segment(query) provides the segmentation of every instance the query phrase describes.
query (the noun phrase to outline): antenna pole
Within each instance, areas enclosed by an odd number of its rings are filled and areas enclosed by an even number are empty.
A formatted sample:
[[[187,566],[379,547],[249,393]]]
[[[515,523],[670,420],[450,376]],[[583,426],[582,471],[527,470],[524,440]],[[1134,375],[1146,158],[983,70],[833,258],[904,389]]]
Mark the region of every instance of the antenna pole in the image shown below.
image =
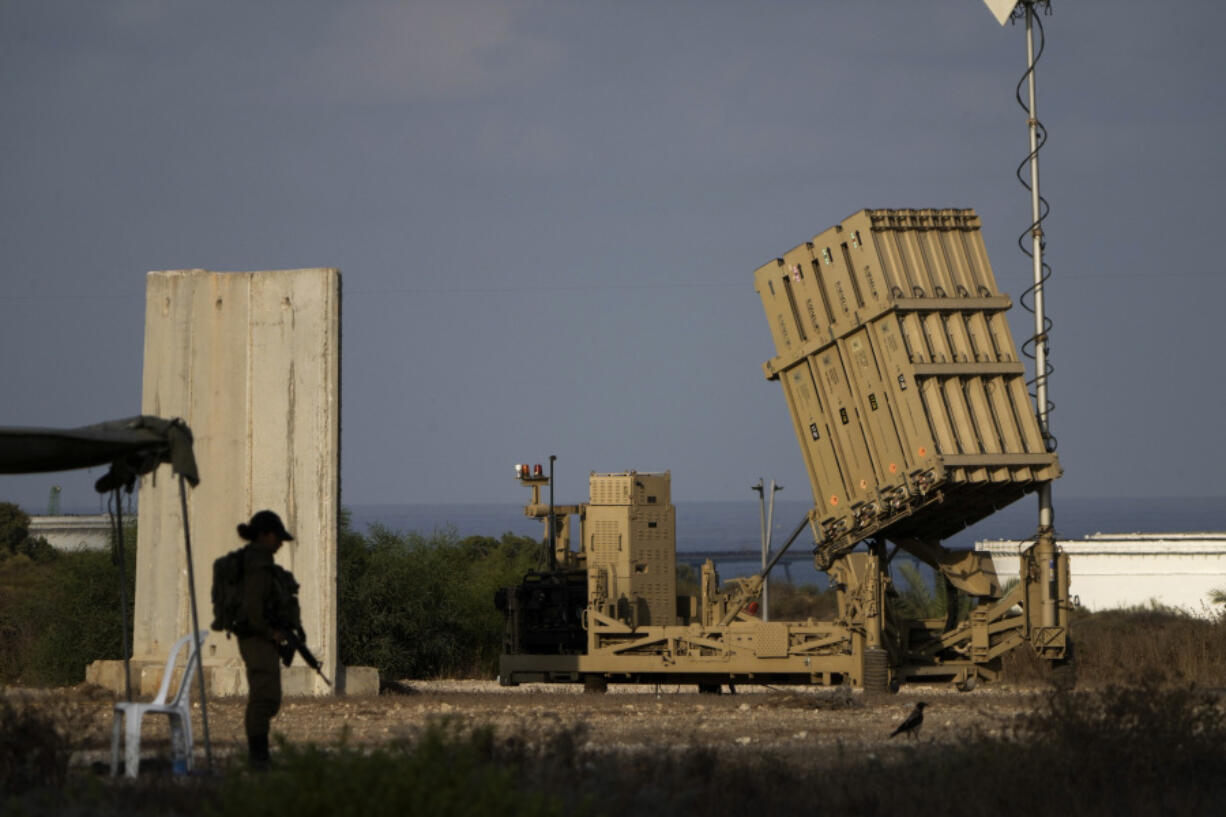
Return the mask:
[[[1033,297],[1035,328],[1035,390],[1036,414],[1045,444],[1050,440],[1048,386],[1047,378],[1048,339],[1045,314],[1042,213],[1042,201],[1040,191],[1038,150],[1040,142],[1036,82],[1034,35],[1034,0],[1023,0],[1026,31],[1030,184],[1032,219],[1031,233],[1033,272]],[[1036,556],[1039,563],[1041,590],[1041,617],[1044,626],[1056,626],[1058,619],[1058,577],[1054,528],[1054,514],[1051,485],[1050,481],[1041,484],[1038,490],[1039,517]]]
[[[549,486],[550,490],[549,499],[548,527],[549,531],[548,540],[549,553],[548,560],[550,571],[557,570],[556,531],[554,496],[554,463],[557,456],[550,454],[549,459]]]
[[[1032,237],[1032,249],[1036,346],[1036,409],[1041,431],[1045,440],[1049,437],[1047,365],[1048,350],[1045,311],[1043,260],[1044,243],[1041,222],[1041,203],[1038,154],[1039,140],[1036,93],[1036,77],[1034,57],[1033,18],[1034,13],[1033,2],[1025,2],[1029,100],[1028,121],[1030,155],[1029,159],[1031,183]],[[1051,525],[1051,510],[1049,506],[1047,518],[1039,523]]]

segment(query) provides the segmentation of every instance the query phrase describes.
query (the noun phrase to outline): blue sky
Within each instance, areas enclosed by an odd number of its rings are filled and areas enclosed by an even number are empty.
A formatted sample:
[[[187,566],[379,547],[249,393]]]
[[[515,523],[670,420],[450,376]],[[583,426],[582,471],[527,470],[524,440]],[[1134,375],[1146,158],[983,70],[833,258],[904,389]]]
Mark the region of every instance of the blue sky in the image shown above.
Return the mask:
[[[139,413],[145,271],[178,268],[246,270],[335,265],[344,273],[342,481],[344,503],[523,501],[510,467],[557,454],[560,501],[583,499],[588,471],[671,469],[676,499],[751,499],[750,483],[771,476],[802,497],[807,482],[781,393],[760,372],[773,347],[751,279],[754,268],[863,207],[975,207],[1000,286],[1017,300],[1031,273],[1015,242],[1028,223],[1028,196],[1012,175],[1026,153],[1025,115],[1012,96],[1026,62],[1022,26],[999,27],[980,1],[840,3],[786,2],[66,2],[0,2],[0,247],[4,260],[0,334],[3,425],[72,426]],[[1056,3],[1045,22],[1048,49],[1039,67],[1039,113],[1050,134],[1042,159],[1051,280],[1053,426],[1066,474],[1055,487],[1059,496],[1226,496],[1220,313],[1226,285],[1215,214],[1226,176],[1226,58],[1217,42],[1226,14],[1220,3]],[[63,484],[65,506],[95,508],[91,473],[0,478],[0,496],[40,511],[52,484]],[[1029,315],[1013,309],[1014,340],[1028,335]]]

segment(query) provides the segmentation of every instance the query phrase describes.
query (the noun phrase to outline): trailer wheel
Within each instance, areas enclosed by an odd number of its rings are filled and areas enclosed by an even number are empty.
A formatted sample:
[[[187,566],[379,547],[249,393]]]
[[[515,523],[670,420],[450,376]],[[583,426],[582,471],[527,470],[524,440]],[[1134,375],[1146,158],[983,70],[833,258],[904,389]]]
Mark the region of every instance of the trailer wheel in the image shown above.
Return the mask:
[[[865,692],[897,692],[898,686],[890,683],[889,660],[888,653],[882,648],[870,648],[865,651],[864,660],[864,666],[863,687]]]
[[[607,692],[608,688],[608,679],[601,675],[592,674],[588,674],[583,677],[585,694],[603,694]]]

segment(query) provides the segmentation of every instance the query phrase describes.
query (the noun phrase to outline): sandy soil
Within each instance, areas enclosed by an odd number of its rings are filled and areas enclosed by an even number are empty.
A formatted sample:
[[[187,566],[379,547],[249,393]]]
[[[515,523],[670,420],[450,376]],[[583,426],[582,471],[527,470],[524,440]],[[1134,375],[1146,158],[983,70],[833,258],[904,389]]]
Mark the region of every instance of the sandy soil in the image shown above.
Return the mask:
[[[842,689],[739,687],[736,694],[699,695],[693,686],[611,686],[607,695],[585,694],[578,685],[526,685],[507,689],[486,681],[406,681],[399,692],[363,698],[287,699],[274,723],[273,731],[293,743],[335,744],[343,738],[351,745],[369,746],[412,737],[435,718],[455,718],[466,724],[489,724],[499,732],[536,740],[562,728],[583,727],[585,748],[598,751],[630,751],[668,746],[680,750],[699,745],[726,752],[771,750],[812,760],[828,753],[886,754],[956,740],[973,729],[995,734],[1038,702],[1040,691],[993,686],[961,694],[948,687],[909,686],[898,695],[867,695]],[[74,756],[73,766],[101,763],[110,759],[111,694],[80,686],[72,690],[42,691],[35,696],[47,705],[72,713],[79,733],[86,736],[82,750]],[[215,762],[224,764],[232,757],[245,755],[242,697],[208,701],[209,729]],[[918,744],[904,736],[890,740],[889,734],[921,699],[928,705]],[[151,761],[168,748],[165,719],[153,719],[145,728],[143,756]],[[195,719],[198,764],[203,762],[203,736],[197,703]]]

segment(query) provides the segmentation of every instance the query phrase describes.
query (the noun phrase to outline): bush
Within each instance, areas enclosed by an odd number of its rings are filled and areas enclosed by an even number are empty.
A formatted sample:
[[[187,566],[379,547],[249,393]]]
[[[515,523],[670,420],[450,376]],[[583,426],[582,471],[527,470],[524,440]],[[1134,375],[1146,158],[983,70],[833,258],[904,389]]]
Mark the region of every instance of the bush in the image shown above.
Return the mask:
[[[507,533],[500,538],[474,537],[459,540],[452,531],[437,532],[428,539],[415,532],[397,533],[376,525],[368,538],[343,525],[339,541],[338,626],[341,664],[376,666],[385,679],[418,678],[452,675],[493,677],[502,644],[504,621],[492,602],[497,588],[519,583],[529,569],[536,566],[541,546],[537,541]]]
[[[916,562],[903,560],[898,563],[898,570],[903,581],[895,588],[902,613],[908,617],[918,619],[946,618],[951,598],[955,599],[958,606],[958,620],[964,620],[968,617],[971,604],[968,596],[953,589],[942,574]]]
[[[503,619],[492,603],[497,588],[518,583],[538,560],[540,543],[518,536],[458,538],[447,530],[428,537],[376,528],[368,538],[352,530],[343,514],[338,543],[338,628],[342,664],[376,666],[386,679],[448,675],[493,676],[502,643]],[[0,562],[0,683],[31,685],[74,685],[84,680],[85,666],[96,659],[122,659],[118,569],[107,551],[76,551],[39,564],[20,552]],[[134,608],[135,527],[125,532],[129,612]]]
[[[31,521],[29,516],[22,511],[17,504],[6,502],[0,502],[0,558],[16,553],[18,548],[28,537],[28,529]]]
[[[122,659],[122,628],[120,620],[119,571],[108,551],[78,551],[61,554],[50,562],[36,563],[22,554],[0,562],[0,653],[6,657],[0,664],[0,683],[31,685],[72,685],[83,681],[86,664],[98,659]],[[128,610],[130,617],[134,599],[135,544],[126,549]]]
[[[771,621],[803,621],[810,618],[817,620],[832,619],[837,615],[837,592],[832,588],[824,590],[815,585],[796,585],[786,581],[771,580],[769,591],[770,615]]]
[[[1077,647],[1078,676],[1082,681],[1100,684],[1121,684],[1147,682],[1217,685],[1226,677],[1226,620],[1197,618],[1182,612],[1159,608],[1135,608],[1079,614],[1071,622],[1070,631]]]
[[[12,556],[23,555],[37,563],[44,563],[54,560],[59,553],[42,537],[33,538],[29,536],[30,517],[22,511],[18,505],[2,501],[0,505],[0,562]]]

